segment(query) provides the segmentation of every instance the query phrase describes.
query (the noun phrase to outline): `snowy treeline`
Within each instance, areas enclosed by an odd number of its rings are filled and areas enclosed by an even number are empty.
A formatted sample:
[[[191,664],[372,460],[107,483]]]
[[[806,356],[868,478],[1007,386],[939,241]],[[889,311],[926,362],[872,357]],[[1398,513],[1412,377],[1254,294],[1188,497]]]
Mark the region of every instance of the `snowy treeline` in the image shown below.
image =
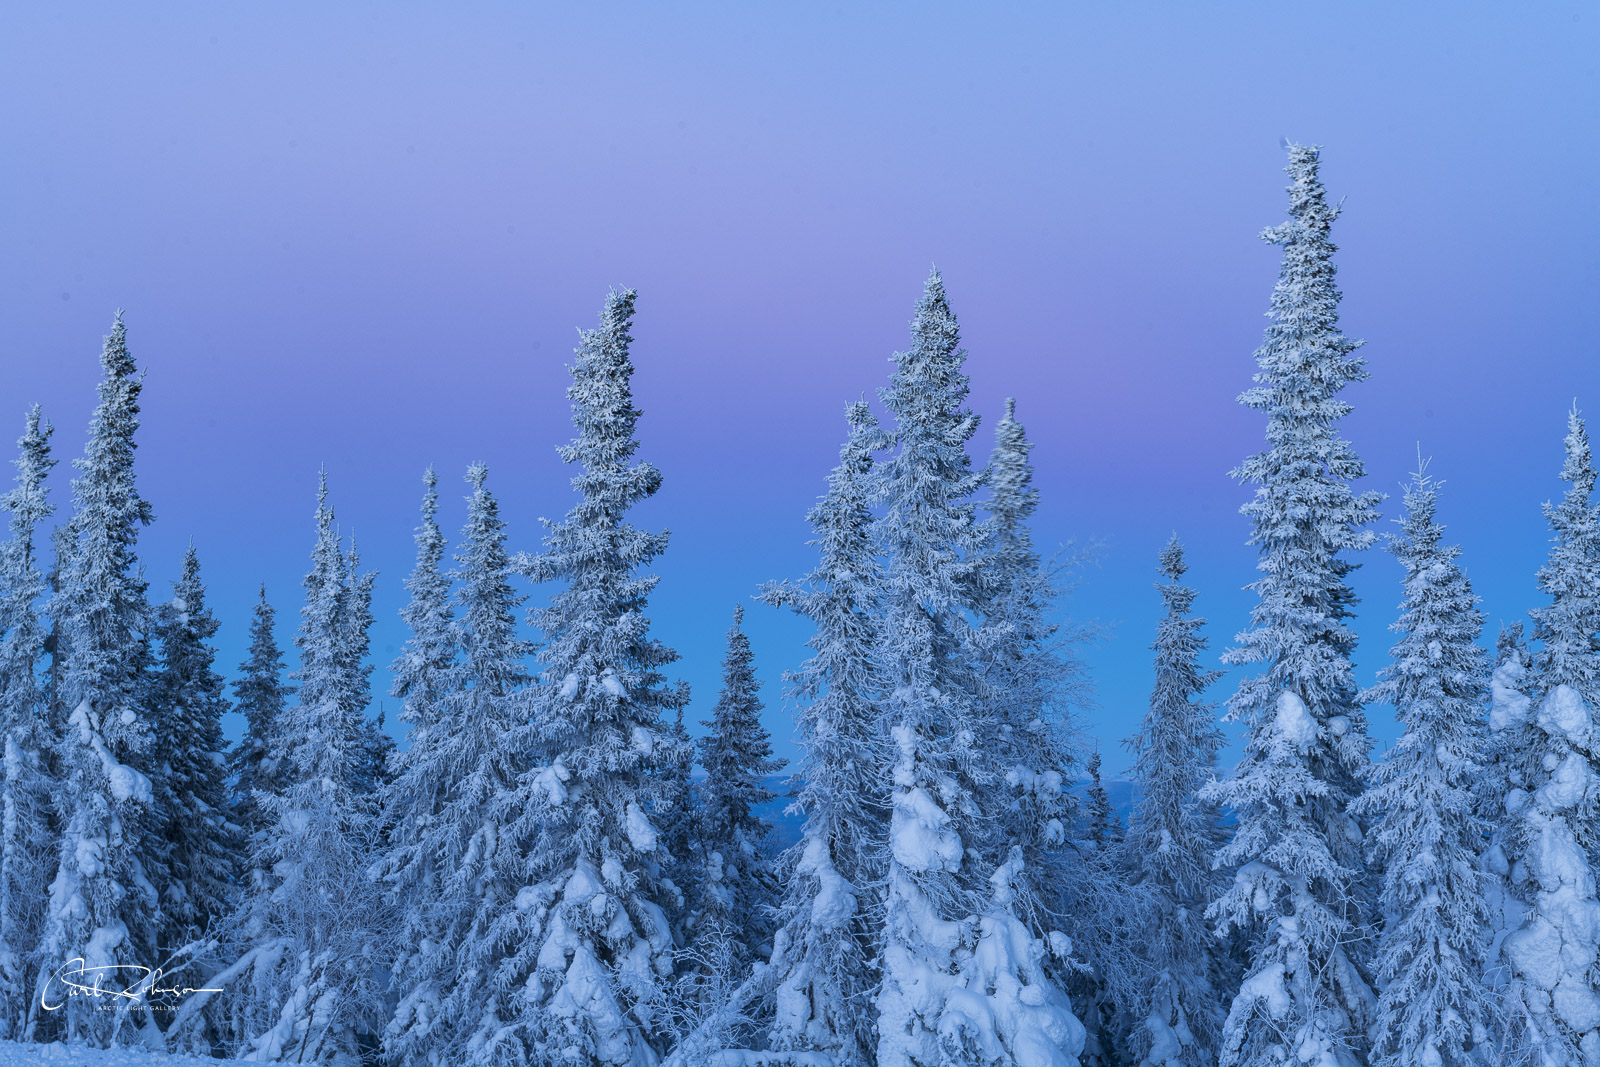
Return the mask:
[[[930,275],[880,403],[847,406],[838,461],[809,515],[816,565],[733,606],[721,686],[695,739],[684,722],[691,698],[650,624],[651,566],[669,543],[629,517],[664,481],[640,452],[632,373],[633,290],[611,293],[571,364],[573,504],[536,551],[517,551],[483,464],[465,472],[466,525],[452,538],[440,524],[440,477],[426,471],[404,622],[411,633],[388,675],[405,739],[398,747],[369,713],[373,574],[338,527],[327,473],[317,493],[291,667],[265,587],[249,623],[250,649],[229,690],[217,668],[199,546],[184,552],[170,595],[152,596],[136,547],[154,512],[137,490],[134,459],[142,383],[119,317],[104,345],[99,399],[64,520],[50,530],[53,428],[37,408],[26,414],[0,569],[0,1039],[314,1064],[888,1067],[1600,1066],[1600,728],[1600,506],[1584,420],[1573,410],[1530,641],[1509,627],[1489,657],[1477,600],[1441,522],[1442,488],[1420,460],[1386,545],[1401,566],[1395,642],[1373,688],[1357,686],[1350,572],[1377,541],[1382,495],[1356,490],[1364,467],[1339,427],[1367,367],[1339,325],[1332,224],[1316,148],[1289,146],[1289,219],[1263,235],[1283,253],[1253,385],[1239,400],[1266,417],[1266,447],[1235,470],[1259,563],[1251,619],[1222,660],[1247,669],[1232,695],[1211,694],[1218,680],[1176,535],[1153,562],[1162,614],[1152,645],[1155,686],[1130,750],[1136,802],[1124,820],[1073,717],[1089,698],[1083,628],[1058,623],[1068,558],[1041,553],[1029,529],[1038,506],[1028,433],[1008,401],[983,459],[957,319],[939,273]],[[745,613],[777,608],[810,622],[809,657],[782,675],[801,753],[786,791],[801,837],[782,851],[763,816],[777,772]],[[1375,762],[1365,708],[1393,707],[1401,739]],[[1243,756],[1224,772],[1222,721],[1243,728]],[[225,745],[221,718],[232,707],[245,717],[244,737]]]

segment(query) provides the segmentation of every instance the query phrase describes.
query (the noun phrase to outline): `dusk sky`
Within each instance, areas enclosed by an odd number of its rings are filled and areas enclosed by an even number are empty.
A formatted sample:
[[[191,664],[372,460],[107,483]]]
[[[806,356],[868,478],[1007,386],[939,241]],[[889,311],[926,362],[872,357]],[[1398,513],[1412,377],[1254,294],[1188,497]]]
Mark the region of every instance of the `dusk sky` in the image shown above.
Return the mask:
[[[664,487],[635,519],[673,532],[650,615],[694,690],[693,719],[710,714],[730,611],[768,579],[802,576],[814,560],[804,519],[838,453],[845,404],[884,385],[930,265],[941,269],[966,338],[981,461],[1008,395],[1037,447],[1040,545],[1100,544],[1064,612],[1109,628],[1086,656],[1099,700],[1085,720],[1116,773],[1149,694],[1156,552],[1173,530],[1185,540],[1215,653],[1247,622],[1254,557],[1231,468],[1262,445],[1264,417],[1241,407],[1279,260],[1258,232],[1285,217],[1283,139],[1324,145],[1323,180],[1346,210],[1336,226],[1345,331],[1364,340],[1372,378],[1345,393],[1356,410],[1344,425],[1392,519],[1419,446],[1446,485],[1441,512],[1495,629],[1533,607],[1569,405],[1600,413],[1600,6],[1584,4],[1277,4],[10,4],[0,16],[0,444],[7,456],[33,401],[54,421],[60,459],[81,453],[104,336],[120,306],[146,383],[138,478],[158,517],[139,542],[154,598],[166,599],[184,544],[193,537],[221,621],[219,667],[238,665],[256,584],[265,580],[287,646],[298,618],[319,468],[326,466],[338,519],[380,575],[376,593],[378,684],[405,635],[399,619],[424,466],[438,465],[451,538],[463,522],[466,465],[486,461],[517,549],[537,550],[541,526],[571,506],[565,364],[613,285],[639,289],[634,351],[642,455],[662,468]],[[780,753],[795,754],[779,674],[803,659],[804,624],[755,605],[746,616]],[[1361,683],[1386,662],[1400,570],[1375,550],[1358,573]],[[1380,741],[1395,735],[1387,709],[1372,709]],[[69,508],[64,461],[55,502]]]

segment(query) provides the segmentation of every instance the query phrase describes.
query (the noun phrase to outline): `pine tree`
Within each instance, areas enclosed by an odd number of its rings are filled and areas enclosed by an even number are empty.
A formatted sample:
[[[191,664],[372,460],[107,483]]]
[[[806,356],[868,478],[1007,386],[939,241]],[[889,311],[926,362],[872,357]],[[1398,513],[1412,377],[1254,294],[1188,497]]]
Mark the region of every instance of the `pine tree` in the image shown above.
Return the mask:
[[[1440,543],[1444,529],[1435,518],[1439,490],[1422,463],[1406,490],[1401,532],[1388,546],[1404,568],[1404,596],[1394,631],[1401,635],[1377,684],[1363,699],[1392,705],[1404,729],[1399,740],[1376,771],[1354,810],[1374,819],[1369,841],[1372,866],[1383,872],[1382,911],[1385,917],[1374,968],[1381,989],[1373,1035],[1373,1067],[1458,1067],[1485,1062],[1492,1006],[1482,978],[1490,919],[1476,862],[1488,829],[1477,813],[1473,794],[1481,777],[1485,735],[1481,709],[1488,693],[1486,656],[1477,643],[1484,617],[1456,560],[1460,549]]]
[[[256,792],[279,795],[282,787],[281,744],[278,738],[278,724],[295,689],[284,681],[284,658],[274,634],[275,610],[267,600],[265,584],[261,585],[250,628],[250,642],[246,660],[239,666],[239,676],[233,683],[236,709],[247,719],[244,735],[230,754],[230,768],[235,782],[235,820],[252,843],[267,826]]]
[[[880,468],[874,495],[883,511],[876,525],[877,543],[886,559],[878,650],[884,674],[884,720],[892,745],[890,833],[879,1015],[878,1067],[904,1067],[958,1060],[1003,1064],[1045,1055],[1076,1056],[1083,1034],[1062,993],[1039,968],[1042,951],[1012,911],[1027,863],[1020,846],[1011,846],[1003,862],[996,864],[992,798],[1005,773],[982,749],[994,732],[996,710],[983,705],[980,667],[971,650],[982,599],[977,575],[982,547],[972,496],[980,480],[965,449],[978,424],[966,406],[965,353],[937,271],[929,277],[912,326],[912,348],[895,356],[896,369],[881,398],[895,421],[893,454]]]
[[[1257,488],[1242,512],[1251,518],[1259,559],[1251,624],[1226,662],[1264,665],[1263,672],[1245,679],[1229,704],[1228,718],[1247,726],[1246,751],[1230,777],[1207,795],[1237,812],[1237,831],[1216,862],[1239,873],[1209,911],[1223,932],[1236,929],[1252,937],[1252,959],[1224,1026],[1219,1058],[1223,1067],[1254,1067],[1294,1055],[1307,1062],[1356,1065],[1363,1060],[1373,997],[1364,970],[1372,911],[1363,879],[1362,826],[1347,812],[1366,775],[1369,742],[1351,666],[1356,634],[1347,626],[1356,599],[1346,580],[1355,565],[1347,554],[1370,546],[1379,494],[1355,494],[1350,483],[1364,474],[1362,464],[1336,427],[1351,408],[1337,394],[1368,374],[1355,342],[1340,332],[1330,227],[1337,214],[1318,178],[1318,149],[1289,146],[1290,220],[1262,235],[1284,251],[1253,387],[1240,396],[1241,404],[1268,414],[1267,450],[1249,458],[1233,474]]]
[[[10,513],[11,540],[0,546],[0,747],[0,931],[0,1039],[17,1037],[24,1026],[29,1007],[29,974],[41,961],[35,960],[53,864],[51,822],[56,793],[52,781],[47,696],[38,673],[47,637],[38,612],[46,587],[37,563],[34,540],[38,525],[54,511],[44,482],[55,462],[48,447],[52,429],[35,406],[30,410],[18,450],[16,486],[0,500],[0,506]]]
[[[1522,783],[1508,789],[1503,807],[1512,821],[1512,887],[1529,908],[1520,927],[1505,937],[1500,948],[1510,974],[1505,998],[1511,1046],[1538,1062],[1553,1067],[1600,1062],[1600,965],[1600,908],[1593,866],[1596,814],[1600,796],[1594,728],[1595,689],[1600,670],[1596,639],[1600,621],[1600,509],[1592,499],[1596,476],[1584,423],[1575,409],[1570,415],[1561,478],[1570,484],[1561,504],[1544,506],[1553,534],[1550,555],[1537,580],[1551,602],[1532,611],[1537,649],[1524,703],[1508,692],[1496,708],[1497,725],[1530,720],[1529,747],[1520,764]]]
[[[220,626],[205,604],[197,554],[192,544],[186,549],[172,600],[157,609],[155,631],[161,647],[150,700],[151,716],[156,726],[155,757],[158,771],[155,777],[159,866],[165,878],[156,885],[162,900],[162,959],[195,938],[231,909],[237,883],[238,830],[228,804],[221,720],[227,707],[222,678],[213,670],[214,650],[209,643]]]
[[[407,615],[413,629],[395,691],[405,699],[411,746],[396,762],[397,774],[388,791],[396,834],[380,873],[403,914],[402,954],[396,973],[403,997],[384,1039],[389,1052],[404,1062],[493,1063],[496,1044],[510,1039],[517,998],[495,980],[509,943],[493,929],[499,915],[517,912],[524,853],[512,825],[533,801],[518,781],[528,768],[525,750],[529,644],[517,635],[516,610],[522,599],[511,587],[505,527],[482,465],[474,465],[466,475],[473,488],[457,561],[456,613],[445,598],[450,584],[438,570],[444,543],[433,520],[433,487],[430,479]]]
[[[771,963],[777,1011],[768,1037],[774,1049],[816,1052],[830,1057],[838,1067],[867,1067],[875,1061],[876,1021],[862,1009],[875,983],[876,925],[873,892],[882,875],[888,807],[876,772],[886,761],[879,725],[879,693],[874,661],[881,575],[872,544],[869,499],[874,453],[882,446],[881,433],[865,402],[857,402],[846,410],[850,431],[823,498],[808,514],[819,562],[802,583],[769,584],[762,592],[766,603],[790,607],[813,624],[812,656],[786,679],[803,751],[794,806],[805,817],[802,840],[784,856],[781,868],[787,875]]]
[[[143,708],[149,663],[150,612],[135,550],[138,529],[154,516],[135,486],[134,453],[142,379],[127,349],[125,330],[119,314],[101,352],[102,379],[85,456],[74,462],[80,475],[73,483],[75,507],[59,591],[52,601],[61,652],[60,701],[69,714],[55,753],[63,774],[59,866],[50,890],[32,1024],[59,1028],[68,1039],[103,1047],[138,1013],[138,1001],[118,997],[118,1010],[98,1011],[95,997],[67,997],[52,975],[68,962],[82,956],[85,968],[153,966],[161,906],[146,868],[153,796],[148,770],[152,746],[151,723]],[[58,1010],[39,1012],[40,1003],[64,1003]],[[90,970],[91,974],[133,973]]]
[[[759,720],[762,709],[749,641],[742,628],[743,606],[737,606],[727,638],[722,687],[710,720],[701,723],[709,732],[700,740],[701,762],[707,774],[700,790],[699,839],[705,867],[695,931],[702,938],[727,938],[732,944],[732,969],[741,974],[751,963],[770,955],[773,928],[769,916],[778,894],[767,842],[773,828],[755,810],[775,798],[765,781],[785,764],[772,756],[770,736]]]
[[[1215,710],[1203,694],[1222,674],[1202,668],[1198,658],[1208,645],[1200,632],[1205,620],[1191,614],[1196,593],[1181,581],[1187,569],[1182,546],[1174,534],[1159,556],[1159,570],[1165,582],[1157,586],[1165,609],[1155,639],[1155,680],[1149,707],[1137,735],[1127,743],[1135,756],[1133,778],[1136,803],[1129,821],[1126,854],[1143,908],[1135,938],[1151,977],[1130,1011],[1140,1024],[1133,1036],[1141,1067],[1200,1067],[1213,1062],[1222,1020],[1221,996],[1225,975],[1219,947],[1203,919],[1205,908],[1220,887],[1210,859],[1223,840],[1215,805],[1201,799],[1200,790],[1211,781],[1223,737],[1214,720]]]
[[[534,1060],[597,1064],[649,1064],[660,1051],[657,1017],[664,982],[674,968],[671,928],[665,909],[674,903],[662,881],[663,849],[652,814],[661,812],[671,770],[681,759],[667,718],[682,705],[685,690],[666,686],[661,671],[678,656],[650,634],[644,608],[657,577],[639,573],[666,548],[667,535],[644,532],[626,521],[629,508],[657,492],[661,477],[654,465],[630,462],[637,450],[629,352],[634,290],[609,295],[597,329],[583,333],[568,392],[578,435],[560,454],[580,469],[573,482],[582,499],[546,535],[546,551],[526,565],[531,580],[564,585],[530,620],[543,636],[540,654],[548,684],[538,688],[534,716],[540,766],[529,778],[544,800],[527,814],[532,842],[524,891],[518,902],[529,922],[519,950],[506,966],[520,983],[530,961],[535,966],[522,994],[525,1030]]]

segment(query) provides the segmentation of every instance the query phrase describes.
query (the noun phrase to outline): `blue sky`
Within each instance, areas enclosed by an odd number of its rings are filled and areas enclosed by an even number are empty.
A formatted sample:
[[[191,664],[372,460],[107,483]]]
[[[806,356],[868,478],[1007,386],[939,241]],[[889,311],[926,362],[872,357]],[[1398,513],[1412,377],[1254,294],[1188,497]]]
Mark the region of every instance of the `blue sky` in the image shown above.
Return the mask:
[[[836,454],[844,404],[884,383],[929,265],[940,266],[965,331],[982,449],[1008,395],[1038,446],[1041,544],[1099,543],[1067,609],[1110,626],[1088,658],[1101,698],[1086,725],[1109,749],[1137,723],[1148,688],[1155,552],[1174,529],[1185,539],[1216,649],[1246,623],[1253,558],[1229,469],[1261,444],[1261,418],[1234,403],[1250,376],[1277,257],[1257,236],[1284,215],[1282,138],[1325,145],[1324,180],[1347,209],[1337,227],[1346,330],[1366,340],[1372,380],[1352,388],[1347,433],[1390,502],[1421,446],[1446,484],[1442,512],[1495,627],[1538,602],[1532,578],[1546,547],[1540,503],[1556,494],[1565,411],[1574,399],[1600,413],[1599,13],[1592,4],[1070,4],[129,5],[13,5],[0,44],[0,428],[42,402],[64,457],[82,448],[102,334],[124,306],[132,351],[148,371],[140,483],[158,514],[140,546],[155,589],[164,592],[192,535],[223,622],[221,664],[239,662],[253,589],[264,579],[290,634],[311,541],[316,471],[326,464],[340,521],[379,571],[377,659],[393,655],[423,466],[441,469],[447,530],[460,526],[468,462],[488,462],[517,548],[537,548],[540,518],[567,510],[565,362],[612,285],[640,289],[635,354],[643,452],[666,476],[639,521],[673,530],[652,615],[695,690],[695,718],[710,710],[729,613],[763,581],[807,570],[805,514]],[[781,750],[792,753],[777,677],[801,658],[802,625],[755,607],[747,617]],[[1375,551],[1359,573],[1362,682],[1382,664],[1398,591],[1396,564]]]

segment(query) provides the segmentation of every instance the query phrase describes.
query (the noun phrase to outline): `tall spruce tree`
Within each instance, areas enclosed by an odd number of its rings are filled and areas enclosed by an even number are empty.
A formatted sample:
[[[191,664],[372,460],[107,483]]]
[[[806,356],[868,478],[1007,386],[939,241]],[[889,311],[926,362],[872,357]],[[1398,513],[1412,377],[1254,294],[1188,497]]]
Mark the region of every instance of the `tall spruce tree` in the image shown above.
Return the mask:
[[[1491,916],[1490,943],[1486,954],[1485,981],[1496,997],[1503,996],[1511,977],[1502,953],[1503,939],[1523,924],[1529,905],[1524,898],[1526,867],[1517,865],[1518,882],[1512,881],[1512,859],[1518,855],[1519,819],[1507,810],[1507,798],[1531,792],[1541,771],[1543,749],[1528,690],[1531,680],[1531,656],[1522,621],[1502,625],[1496,641],[1495,668],[1489,683],[1488,732],[1484,768],[1476,794],[1477,810],[1490,832],[1480,862]],[[1503,1043],[1507,1035],[1502,1026],[1497,1036]]]
[[[759,719],[763,709],[749,641],[742,628],[744,609],[737,606],[727,636],[721,691],[700,743],[701,762],[707,773],[699,791],[699,841],[704,864],[695,934],[699,939],[727,939],[733,952],[729,962],[737,974],[770,954],[773,927],[769,916],[777,897],[777,886],[768,849],[772,827],[755,810],[776,797],[766,783],[785,763],[772,757],[771,738]]]
[[[1238,819],[1234,836],[1216,860],[1239,873],[1209,911],[1224,932],[1236,929],[1252,938],[1246,979],[1228,1010],[1219,1056],[1222,1067],[1254,1067],[1298,1056],[1302,1062],[1353,1065],[1364,1061],[1373,1000],[1365,969],[1372,915],[1363,873],[1362,828],[1348,810],[1367,773],[1369,741],[1351,665],[1356,636],[1348,624],[1356,598],[1346,579],[1355,566],[1348,554],[1369,547],[1379,494],[1356,494],[1350,486],[1365,470],[1337,425],[1351,408],[1337,394],[1368,375],[1355,341],[1340,333],[1331,226],[1338,213],[1318,178],[1319,154],[1315,147],[1289,146],[1289,221],[1262,234],[1284,251],[1253,387],[1240,396],[1241,404],[1267,414],[1267,449],[1245,460],[1233,475],[1256,488],[1245,507],[1259,557],[1251,626],[1225,658],[1230,664],[1262,664],[1262,672],[1244,679],[1228,707],[1228,718],[1247,727],[1246,750],[1231,776],[1207,795],[1233,809]]]
[[[425,469],[421,521],[415,532],[416,562],[404,585],[411,598],[399,614],[411,633],[391,667],[390,694],[401,701],[400,717],[407,734],[408,747],[394,756],[394,777],[379,790],[385,825],[392,828],[387,848],[374,873],[384,887],[386,904],[400,913],[400,935],[395,944],[399,954],[392,967],[403,1006],[385,1030],[385,1050],[398,1059],[420,1055],[419,1042],[436,1043],[437,1006],[442,993],[433,979],[450,947],[437,939],[441,922],[430,905],[440,894],[442,878],[436,854],[438,822],[452,784],[438,756],[456,741],[443,719],[442,706],[453,685],[456,650],[450,582],[444,570],[446,540],[437,522],[438,499],[436,471],[431,466]],[[427,1039],[409,1034],[413,1027],[429,1032]]]
[[[503,914],[518,914],[517,897],[524,885],[522,841],[511,826],[533,802],[519,783],[529,765],[526,757],[529,644],[517,635],[516,609],[523,598],[512,589],[505,528],[496,499],[486,486],[487,468],[476,464],[466,474],[473,490],[457,556],[455,609],[443,597],[450,585],[438,570],[444,543],[433,520],[433,489],[430,481],[407,615],[414,633],[402,658],[410,748],[395,762],[399,772],[389,790],[394,836],[381,874],[402,914],[401,957],[396,973],[403,997],[385,1036],[385,1048],[402,1062],[501,1063],[524,1053],[515,1033],[516,996],[497,979],[497,969],[517,946],[494,929]]]
[[[1570,485],[1561,503],[1544,506],[1553,533],[1550,555],[1538,574],[1538,585],[1551,601],[1531,612],[1537,648],[1529,678],[1519,680],[1526,692],[1497,692],[1496,725],[1532,724],[1524,733],[1530,747],[1518,765],[1520,782],[1509,783],[1503,807],[1511,822],[1511,889],[1528,907],[1520,927],[1505,936],[1500,949],[1509,973],[1505,999],[1510,1052],[1553,1067],[1600,1062],[1600,911],[1594,867],[1600,784],[1594,767],[1600,750],[1595,738],[1596,686],[1600,676],[1600,507],[1592,500],[1596,473],[1584,422],[1575,409],[1570,413],[1561,478]]]
[[[530,620],[543,637],[539,652],[548,685],[538,687],[533,714],[541,766],[531,776],[545,800],[528,813],[531,846],[520,907],[528,918],[525,945],[507,965],[519,976],[531,959],[534,965],[521,996],[530,1057],[539,1061],[642,1065],[654,1062],[662,1047],[658,1015],[664,981],[673,970],[672,930],[665,909],[674,902],[661,877],[666,858],[652,812],[660,812],[681,754],[670,722],[687,694],[666,684],[661,671],[678,656],[650,633],[645,608],[658,577],[642,572],[666,547],[668,536],[641,531],[626,520],[630,507],[656,493],[662,476],[652,464],[633,461],[638,416],[631,392],[630,328],[636,293],[626,289],[608,296],[598,328],[583,333],[568,392],[578,435],[560,454],[580,469],[572,481],[581,499],[547,534],[545,552],[526,563],[529,578],[563,586]]]
[[[828,481],[828,491],[808,515],[819,559],[802,583],[772,583],[762,590],[766,603],[789,607],[814,625],[810,659],[786,676],[804,756],[798,768],[795,807],[804,819],[802,838],[785,856],[780,867],[787,874],[771,962],[776,1008],[768,1039],[774,1049],[825,1054],[839,1067],[868,1067],[874,1062],[877,1037],[874,1017],[864,1009],[876,980],[876,928],[874,891],[882,876],[889,806],[876,773],[887,762],[879,721],[880,692],[872,653],[877,635],[881,571],[872,541],[869,499],[875,452],[882,447],[882,434],[865,401],[848,407],[849,436]]]
[[[295,688],[286,682],[283,654],[274,635],[276,611],[267,600],[265,584],[261,585],[252,615],[248,653],[233,684],[236,710],[246,718],[245,732],[231,752],[229,761],[235,789],[235,822],[242,828],[248,843],[245,852],[250,854],[267,823],[255,793],[280,794],[282,785],[281,744],[278,738],[278,723]]]
[[[1134,939],[1151,977],[1129,1012],[1140,1024],[1133,1037],[1140,1064],[1149,1067],[1203,1067],[1214,1062],[1223,1013],[1220,1000],[1226,978],[1222,949],[1204,921],[1204,910],[1219,889],[1219,877],[1211,870],[1211,858],[1224,839],[1215,804],[1202,799],[1199,793],[1212,779],[1223,736],[1215,721],[1215,706],[1204,700],[1204,693],[1222,674],[1202,667],[1198,658],[1208,645],[1201,633],[1205,620],[1191,614],[1196,592],[1181,581],[1187,569],[1182,546],[1174,534],[1159,555],[1159,572],[1165,581],[1157,586],[1164,608],[1153,646],[1156,675],[1149,706],[1138,733],[1127,743],[1135,757],[1133,780],[1136,803],[1129,820],[1126,854],[1142,908]]]
[[[1047,914],[1062,911],[1074,893],[1068,888],[1077,875],[1067,838],[1075,815],[1071,794],[1064,788],[1075,762],[1066,725],[1065,704],[1086,689],[1085,672],[1071,645],[1083,635],[1067,632],[1046,618],[1057,594],[1048,571],[1033,544],[1029,524],[1039,505],[1030,456],[1032,446],[1009,398],[996,428],[994,448],[982,478],[990,489],[975,577],[979,589],[981,625],[970,634],[981,673],[981,699],[994,713],[996,730],[987,743],[1003,775],[991,785],[987,807],[999,821],[995,862],[1003,863],[1012,847],[1020,848],[1024,862],[1017,876],[1015,910],[1039,936],[1052,928]]]
[[[370,776],[365,687],[353,683],[362,674],[351,627],[352,560],[342,552],[324,474],[319,485],[315,541],[296,643],[300,656],[295,701],[281,711],[272,742],[281,754],[275,772],[281,791],[255,793],[267,823],[250,862],[266,875],[242,903],[223,941],[236,952],[233,961],[207,984],[239,992],[222,998],[187,998],[169,1035],[189,1035],[206,1009],[229,1051],[260,1061],[339,1065],[356,1062],[361,1036],[381,1030],[383,1014],[381,967],[389,958],[389,918],[368,872],[378,844]]]
[[[375,665],[369,661],[371,627],[374,621],[371,609],[372,593],[378,573],[360,570],[360,556],[353,534],[350,549],[346,557],[347,574],[345,580],[346,597],[342,640],[340,652],[349,705],[357,708],[363,737],[362,785],[365,792],[373,793],[388,779],[388,764],[396,745],[383,729],[383,711],[374,719],[365,713],[370,702],[371,678]]]
[[[981,670],[972,650],[982,599],[977,574],[983,546],[972,496],[980,481],[965,449],[978,424],[966,403],[965,351],[938,272],[930,274],[912,326],[912,348],[895,356],[896,369],[881,398],[895,420],[893,452],[876,478],[876,543],[886,558],[878,652],[883,672],[884,720],[891,743],[891,809],[879,1011],[878,1067],[908,1067],[963,1059],[1006,1064],[1044,1056],[1075,1057],[1083,1033],[1063,994],[1043,971],[1034,942],[1013,911],[1026,862],[1020,846],[1010,845],[1004,860],[995,862],[994,797],[1005,770],[983,748],[994,731],[996,711],[983,704]]]
[[[1478,815],[1474,795],[1483,771],[1488,663],[1477,642],[1484,617],[1457,560],[1459,548],[1441,543],[1444,528],[1435,517],[1439,490],[1422,463],[1405,491],[1401,533],[1388,546],[1402,565],[1404,596],[1394,630],[1400,637],[1375,687],[1363,699],[1392,705],[1403,728],[1400,739],[1373,773],[1372,785],[1356,802],[1355,811],[1373,819],[1369,843],[1372,866],[1382,872],[1383,921],[1374,974],[1380,986],[1372,1062],[1375,1067],[1463,1067],[1492,1061],[1488,1037],[1494,1011],[1482,977],[1491,919],[1477,862],[1489,827]]]
[[[152,509],[135,488],[134,455],[142,379],[126,347],[126,332],[119,313],[101,354],[102,377],[85,456],[73,462],[80,474],[73,482],[75,508],[51,611],[57,622],[61,661],[60,696],[67,718],[55,752],[63,775],[57,872],[50,889],[32,1022],[72,1040],[104,1047],[130,1022],[149,1023],[140,999],[118,997],[116,1010],[100,1011],[100,998],[67,996],[54,974],[80,956],[86,969],[153,966],[161,906],[148,871],[153,795],[148,771],[152,752],[152,723],[144,706],[150,658],[150,612],[135,547],[139,528],[153,520]],[[88,974],[121,975],[138,971],[88,970]],[[40,1004],[60,1006],[41,1013]]]
[[[40,961],[35,958],[54,861],[51,822],[57,798],[53,783],[47,697],[39,672],[47,635],[39,613],[46,586],[37,561],[34,538],[39,524],[53,513],[45,481],[55,462],[48,447],[52,429],[36,404],[29,412],[16,461],[16,484],[0,501],[0,508],[10,512],[10,540],[0,546],[0,925],[0,1039],[17,1037],[25,1024],[30,996],[29,977]]]
[[[157,609],[155,632],[161,647],[151,690],[150,709],[156,728],[155,746],[156,852],[163,877],[156,887],[161,895],[163,926],[159,937],[164,959],[206,930],[231,909],[238,880],[239,832],[228,803],[222,722],[227,707],[222,678],[213,669],[215,651],[209,643],[220,626],[206,605],[197,554],[192,544],[186,549],[172,600]]]

